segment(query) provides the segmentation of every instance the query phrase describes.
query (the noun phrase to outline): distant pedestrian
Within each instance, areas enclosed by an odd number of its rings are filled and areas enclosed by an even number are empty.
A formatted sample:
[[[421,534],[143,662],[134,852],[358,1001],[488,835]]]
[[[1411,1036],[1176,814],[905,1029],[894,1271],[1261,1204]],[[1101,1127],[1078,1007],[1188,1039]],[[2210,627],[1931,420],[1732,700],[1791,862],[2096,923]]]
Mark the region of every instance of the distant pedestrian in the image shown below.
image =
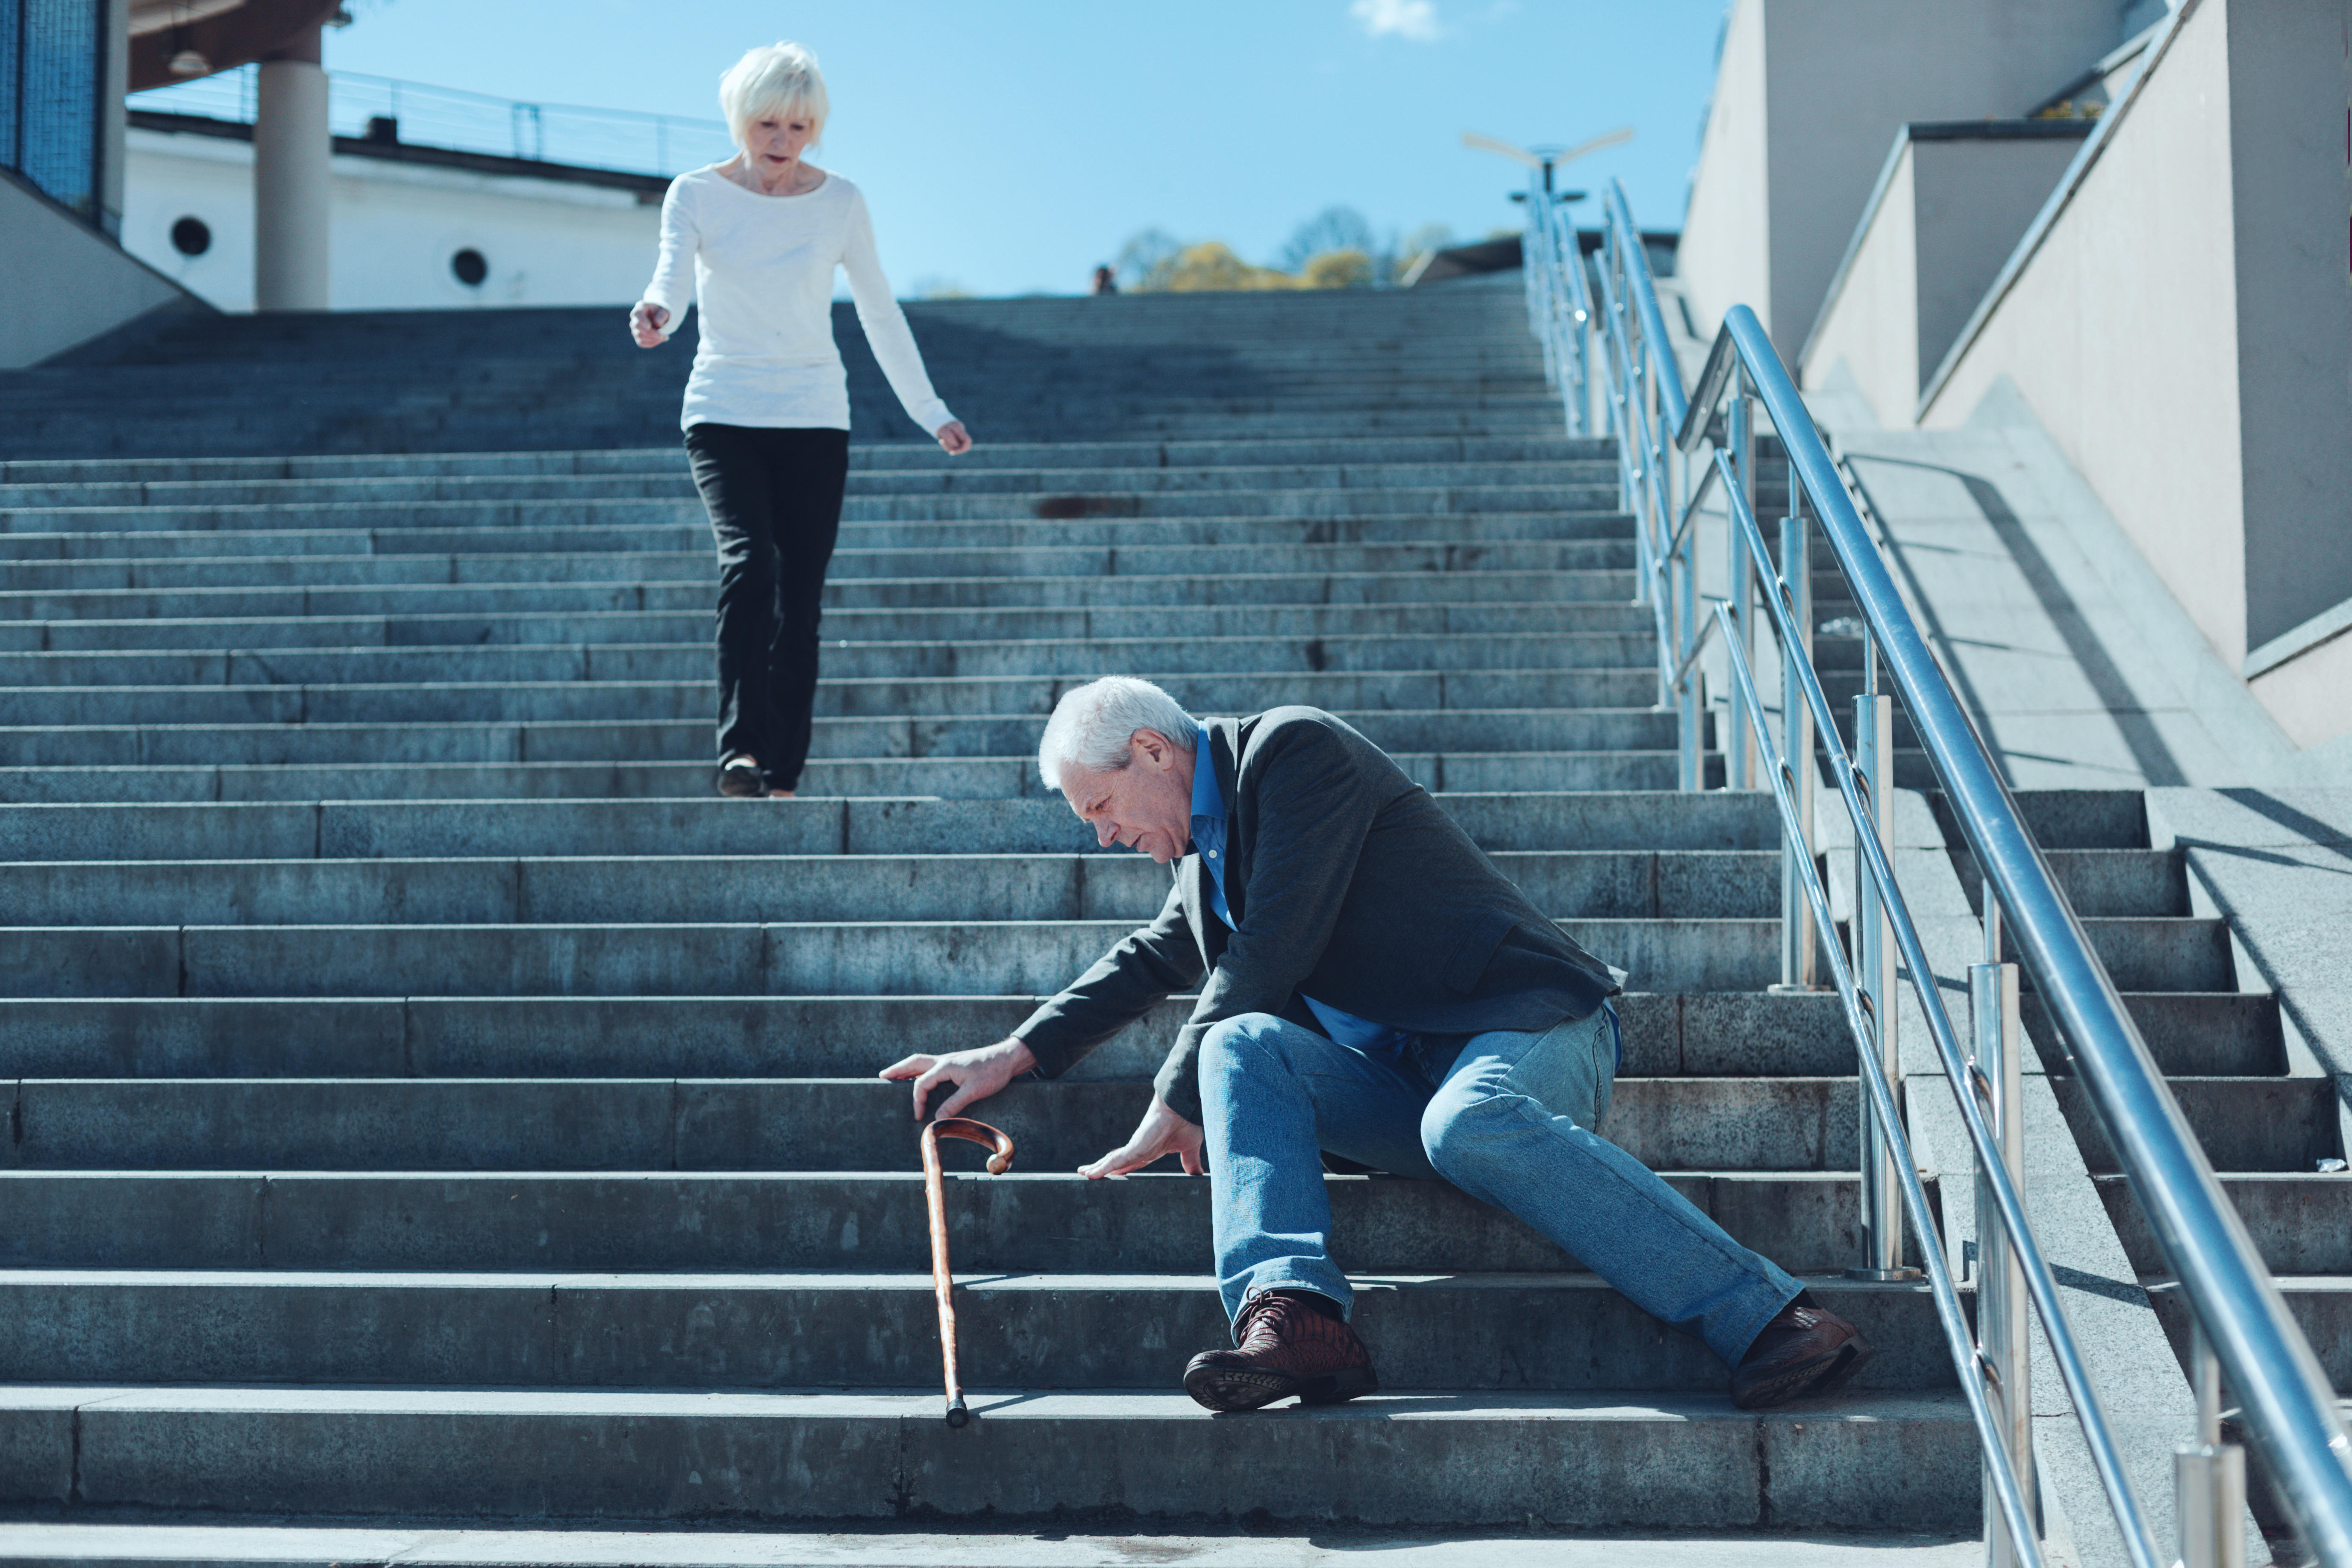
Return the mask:
[[[692,301],[700,303],[699,341],[681,413],[687,451],[717,540],[719,571],[717,618],[719,794],[733,796],[793,795],[808,755],[818,669],[821,597],[845,489],[850,409],[845,369],[831,331],[834,268],[845,270],[870,346],[908,414],[951,456],[970,450],[972,439],[937,395],[880,266],[866,202],[854,184],[803,160],[820,138],[830,105],[815,57],[797,43],[752,48],[720,79],[720,102],[739,150],[728,162],[687,172],[673,181],[664,202],[659,255],[652,279],[629,318],[634,341],[647,349],[666,342]]]
[[[1118,291],[1113,270],[1108,265],[1100,265],[1094,269],[1092,293],[1097,296],[1117,295]]]

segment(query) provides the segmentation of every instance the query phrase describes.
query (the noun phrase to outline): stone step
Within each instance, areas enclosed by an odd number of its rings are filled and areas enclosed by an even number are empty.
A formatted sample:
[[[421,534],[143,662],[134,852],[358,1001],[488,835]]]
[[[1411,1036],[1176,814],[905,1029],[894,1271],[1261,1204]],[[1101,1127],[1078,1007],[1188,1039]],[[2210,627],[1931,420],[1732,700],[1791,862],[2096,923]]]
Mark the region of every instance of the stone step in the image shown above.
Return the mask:
[[[610,855],[934,855],[942,844],[969,845],[999,854],[1097,852],[1095,837],[1060,799],[974,801],[816,799],[748,801],[705,798],[690,801],[497,802],[343,802],[222,805],[121,804],[0,806],[0,859],[31,861],[118,859],[280,859],[441,856],[560,856],[592,844]],[[1771,848],[1778,835],[1768,800],[1754,792],[1456,795],[1438,802],[1469,836],[1490,852],[1566,849],[1722,850]]]
[[[2251,1078],[2168,1075],[2168,1086],[2214,1168],[2227,1172],[2311,1172],[2318,1160],[2342,1157],[2345,1152],[2338,1124],[2338,1095],[2328,1078]],[[2084,1085],[2074,1078],[2051,1080],[2090,1171],[2102,1174],[2121,1171],[2121,1164],[2104,1131]]]
[[[2124,999],[2162,1071],[2195,1075],[2276,1075],[2285,1073],[2287,1064],[2276,994],[2233,992],[2133,993]],[[2053,1074],[2071,1070],[2041,999],[2029,994],[2021,1000],[2026,1027]]]
[[[203,723],[173,722],[0,727],[0,767],[88,763],[93,754],[157,765],[257,765],[288,763],[667,761],[715,764],[712,726],[707,717],[678,720],[488,722],[440,721],[333,722],[305,715],[299,722]],[[1555,709],[1337,710],[1341,718],[1391,753],[1623,751],[1671,753],[1676,736],[1673,714],[1641,709],[1568,710]],[[816,719],[813,732],[813,756],[837,761],[1034,755],[1046,716],[1033,714]],[[1226,697],[1248,694],[1228,684],[1221,689]]]
[[[708,721],[714,706],[713,682],[707,668],[698,678],[404,681],[372,683],[58,685],[8,688],[8,715],[22,725],[331,723]],[[1253,712],[1292,703],[1341,712],[1372,710],[1647,710],[1656,691],[1656,675],[1650,669],[1488,669],[1457,671],[1156,670],[1149,672],[1180,702],[1198,712]],[[1100,672],[1099,664],[1082,674],[819,679],[814,711],[822,717],[1048,715],[1062,690]]]
[[[2337,1391],[2352,1389],[2352,1275],[2287,1276],[2274,1280],[2295,1322],[2318,1358],[2324,1373]],[[2186,1360],[2189,1350],[2193,1315],[2179,1284],[2167,1274],[2142,1281],[2177,1352]]]
[[[1226,549],[1349,544],[1570,542],[1630,548],[1633,534],[1628,519],[1603,511],[1485,510],[1452,515],[1422,511],[1360,516],[1214,516],[1127,519],[932,521],[883,520],[844,524],[835,559],[890,551],[968,552],[1020,549],[1133,550],[1215,547]],[[569,515],[523,526],[492,520],[447,527],[429,521],[363,528],[334,523],[272,531],[29,531],[0,535],[0,574],[20,562],[378,555],[711,555],[713,534],[698,503],[682,503],[666,514],[629,520]]]
[[[18,1079],[6,1168],[58,1170],[821,1171],[918,1169],[917,1143],[907,1088],[869,1075],[852,1079]],[[1843,1170],[1854,1168],[1858,1107],[1853,1078],[1620,1078],[1602,1129],[1612,1142],[1655,1170]],[[987,1118],[1023,1146],[1025,1169],[1072,1170],[1126,1142],[1149,1095],[1143,1085],[1115,1081],[1024,1081],[988,1101]]]
[[[399,1384],[413,1387],[526,1386],[541,1389],[907,1389],[939,1370],[937,1308],[929,1270],[881,1272],[869,1264],[854,1272],[688,1275],[0,1272],[0,1305],[14,1331],[0,1346],[0,1374],[14,1383],[112,1380],[188,1384]],[[1661,1393],[1719,1394],[1725,1367],[1699,1341],[1670,1332],[1591,1274],[1356,1276],[1352,1323],[1368,1342],[1384,1390],[1583,1392],[1632,1385]],[[958,1289],[959,1359],[973,1376],[1024,1384],[1163,1391],[1177,1387],[1192,1353],[1232,1342],[1214,1279],[1193,1273],[1028,1273],[966,1270]],[[1822,1302],[1861,1326],[1876,1353],[1849,1387],[1920,1393],[1954,1386],[1950,1362],[1923,1286],[1855,1287],[1822,1279]]]
[[[0,929],[0,988],[18,996],[709,995],[1052,994],[1132,930],[1133,921],[940,921],[675,924],[171,926]],[[1758,990],[1778,979],[1778,920],[1579,921],[1559,923],[1572,937],[1651,989],[1706,992]]]
[[[151,553],[159,536],[76,536],[94,548],[110,538],[123,542],[121,558],[65,558],[67,536],[45,535],[52,558],[8,561],[5,586],[19,592],[297,585],[300,586],[691,581],[708,583],[714,574],[709,548],[666,552],[531,552],[503,553],[382,552],[388,547],[420,542],[384,532],[365,536],[374,553],[346,553],[353,534],[215,535],[187,540],[207,548],[186,558]],[[1287,579],[1331,574],[1471,574],[1496,575],[1496,597],[1524,597],[1530,590],[1523,573],[1571,572],[1614,574],[1611,594],[1630,598],[1631,542],[1516,541],[1454,542],[1434,538],[1419,542],[1265,545],[1149,545],[1114,550],[1092,546],[952,550],[847,549],[832,557],[830,580],[906,579],[912,574],[993,584],[1008,579],[1216,577],[1246,573]],[[286,546],[308,541],[322,546],[317,554],[285,554]],[[253,545],[256,554],[230,554],[239,542]],[[1282,596],[1294,600],[1312,590],[1294,585]],[[1205,602],[1196,597],[1157,602]]]
[[[26,1502],[167,1510],[196,1508],[290,1518],[353,1515],[455,1520],[890,1520],[910,1506],[930,1518],[1140,1520],[1198,1515],[1359,1523],[1603,1527],[1950,1530],[1974,1528],[1981,1509],[1976,1436],[1957,1392],[1858,1394],[1826,1405],[1738,1414],[1717,1394],[1415,1393],[1234,1420],[1214,1418],[1180,1393],[997,1391],[982,1381],[973,1392],[974,1429],[946,1426],[938,1393],[745,1393],[24,1385],[0,1389],[0,1437],[21,1460]]]
[[[2087,916],[2188,916],[2190,911],[2183,853],[2178,850],[2105,848],[2046,851],[2048,861],[2076,912]],[[1954,855],[1956,868],[1980,916],[1982,879],[1971,855],[1963,850]]]
[[[1631,596],[1631,574],[1616,572],[1490,573],[1409,572],[1087,577],[828,579],[824,604],[827,612],[943,609],[1122,611],[1309,605],[1341,606],[1465,606],[1527,602],[1559,603],[1570,614],[1587,605],[1622,614]],[[708,551],[695,556],[695,570],[666,579],[647,574],[639,557],[625,575],[583,575],[572,581],[404,582],[346,584],[294,578],[285,583],[155,587],[123,584],[88,590],[0,589],[0,621],[161,616],[418,614],[554,615],[652,610],[709,614],[716,583]]]
[[[2307,1168],[2295,1172],[2221,1172],[2221,1184],[2245,1224],[2265,1266],[2279,1275],[2352,1275],[2352,1177],[2343,1173],[2319,1173]],[[2134,1268],[2145,1276],[2166,1268],[2151,1229],[2124,1175],[2110,1173],[2092,1177]]]
[[[0,863],[0,926],[104,926],[137,923],[163,909],[193,924],[252,924],[907,920],[1001,919],[1151,921],[1168,896],[1169,872],[1141,856],[972,854],[877,856],[467,858]],[[1609,851],[1500,853],[1494,861],[1538,908],[1584,919],[1762,918],[1780,912],[1780,857],[1768,851]]]
[[[331,1568],[352,1562],[398,1562],[422,1568],[469,1568],[490,1558],[522,1568],[629,1568],[656,1558],[677,1568],[762,1568],[777,1561],[824,1563],[844,1568],[936,1568],[948,1563],[1007,1568],[1099,1568],[1134,1545],[1133,1536],[965,1523],[950,1534],[908,1522],[878,1522],[851,1536],[781,1525],[756,1531],[698,1531],[690,1534],[619,1527],[499,1531],[382,1522],[364,1528],[223,1522],[209,1515],[170,1523],[0,1522],[0,1554],[16,1561],[97,1565],[267,1563],[284,1568]],[[1895,1548],[1873,1536],[1812,1531],[1801,1541],[1770,1530],[1710,1531],[1679,1540],[1587,1533],[1567,1538],[1521,1525],[1518,1533],[1449,1532],[1447,1540],[1389,1530],[1323,1527],[1304,1535],[1271,1525],[1249,1533],[1206,1523],[1190,1536],[1155,1528],[1150,1544],[1194,1568],[1287,1568],[1328,1547],[1381,1552],[1397,1568],[1596,1568],[1638,1553],[1649,1568],[1853,1568],[1872,1552],[1899,1551],[1907,1568],[1973,1568],[1983,1551],[1977,1540],[1909,1533]]]
[[[1477,488],[1493,486],[1616,486],[1615,461],[1540,451],[1470,462],[1457,458],[1409,459],[1384,449],[1379,461],[1160,463],[1118,460],[1136,449],[1105,448],[1100,462],[1077,465],[1065,458],[1048,466],[1009,462],[1001,451],[982,464],[940,458],[918,468],[853,462],[845,493],[852,498],[955,494],[1044,496],[1071,493],[1067,477],[1081,474],[1085,495]],[[351,505],[382,508],[420,504],[651,499],[698,500],[687,456],[672,449],[628,471],[430,474],[383,468],[341,475],[93,477],[81,482],[15,483],[0,471],[0,526],[14,528],[26,513],[59,509],[236,508],[265,512],[269,509]]]
[[[825,678],[833,682],[986,678],[1014,682],[1133,668],[1176,673],[1463,674],[1537,669],[1625,672],[1631,679],[1603,689],[1606,700],[1573,706],[1632,706],[1636,684],[1656,689],[1654,640],[1633,635],[1564,637],[1536,633],[1433,636],[1279,637],[1245,636],[1172,639],[1136,637],[977,641],[838,641],[828,638],[821,660]],[[236,648],[0,653],[0,691],[57,687],[222,686],[592,682],[710,683],[713,656],[708,636],[693,642]]]
[[[35,1268],[710,1271],[926,1269],[930,1244],[921,1176],[914,1172],[268,1172],[0,1170],[13,1223],[0,1241],[0,1267]],[[1212,1256],[1209,1183],[1165,1171],[1090,1182],[1070,1172],[980,1177],[951,1152],[947,1188],[955,1264],[965,1272],[1197,1272]],[[1543,1278],[1581,1267],[1568,1254],[1514,1217],[1442,1184],[1381,1176],[1326,1176],[1335,1254],[1363,1273],[1509,1272]],[[1853,1172],[1668,1171],[1661,1177],[1736,1237],[1801,1273],[1838,1273],[1859,1254],[1858,1176]]]
[[[630,448],[251,458],[160,457],[125,459],[0,461],[0,487],[146,487],[150,485],[434,479],[677,476],[685,472],[682,449],[675,443]],[[848,463],[853,475],[1010,468],[1034,471],[1294,467],[1361,463],[1361,442],[1327,435],[1315,440],[1182,442],[987,441],[952,460],[928,445],[891,445],[853,437]],[[1396,464],[1614,463],[1613,444],[1605,438],[1555,436],[1536,438],[1394,437],[1381,444],[1381,457]],[[0,489],[0,504],[33,504],[7,500],[14,490]],[[121,498],[120,504],[143,503],[144,493]]]
[[[124,732],[93,727],[50,734],[79,736],[87,765],[0,769],[0,802],[28,804],[122,801],[230,802],[351,800],[700,798],[714,791],[712,763],[366,763],[207,767],[107,764],[100,760],[125,754]],[[1674,753],[1627,750],[1604,752],[1391,753],[1407,776],[1429,789],[1556,791],[1668,790],[1678,779]],[[1033,756],[811,762],[802,776],[800,793],[813,796],[936,796],[963,799],[1058,796],[1043,783]],[[708,738],[698,729],[678,749],[709,752]]]
[[[2126,991],[2221,992],[2233,990],[2236,984],[2227,924],[2223,921],[2189,918],[2127,918],[2085,919],[2084,922],[2117,989]],[[2004,931],[2004,961],[2020,962],[2018,953]],[[2021,977],[2024,987],[2033,985],[2030,969]]]
[[[1654,635],[1646,607],[1626,605],[1534,603],[1490,605],[1381,605],[1128,607],[1107,613],[1087,608],[827,609],[823,623],[827,643],[985,642],[1115,637],[1127,638],[1485,637],[1543,634],[1565,642],[1638,640],[1653,663]],[[692,607],[636,611],[513,611],[488,607],[467,614],[103,618],[0,620],[0,650],[17,652],[127,651],[135,649],[696,644],[708,648],[712,634],[712,606],[706,603]]]
[[[1006,1037],[1035,1006],[1039,996],[838,997],[395,997],[366,999],[0,999],[0,1052],[20,1076],[58,1078],[366,1077],[863,1077],[908,1054],[957,1049]],[[1632,993],[1618,997],[1626,1076],[1838,1076],[1853,1070],[1853,1047],[1833,995]],[[1073,1069],[1074,1079],[1149,1079],[1193,1003],[1176,997],[1104,1043]]]

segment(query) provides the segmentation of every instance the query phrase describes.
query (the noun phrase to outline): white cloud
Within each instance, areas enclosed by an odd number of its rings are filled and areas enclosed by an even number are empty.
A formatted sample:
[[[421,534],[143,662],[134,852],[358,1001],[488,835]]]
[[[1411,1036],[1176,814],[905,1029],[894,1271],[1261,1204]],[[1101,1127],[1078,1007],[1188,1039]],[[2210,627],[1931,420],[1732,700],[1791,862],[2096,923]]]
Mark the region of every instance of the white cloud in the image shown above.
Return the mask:
[[[1351,0],[1350,15],[1372,38],[1393,36],[1418,42],[1435,42],[1443,34],[1433,0]]]

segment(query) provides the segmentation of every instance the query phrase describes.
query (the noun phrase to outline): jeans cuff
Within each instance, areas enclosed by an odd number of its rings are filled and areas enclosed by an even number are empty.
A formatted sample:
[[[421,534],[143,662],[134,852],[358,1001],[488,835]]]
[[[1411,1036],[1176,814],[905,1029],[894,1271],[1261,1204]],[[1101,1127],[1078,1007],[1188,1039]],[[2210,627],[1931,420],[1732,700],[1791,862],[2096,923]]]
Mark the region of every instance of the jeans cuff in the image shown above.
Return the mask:
[[[1328,1261],[1318,1263],[1308,1259],[1283,1258],[1256,1265],[1238,1280],[1239,1294],[1228,1306],[1229,1320],[1237,1318],[1241,1308],[1256,1296],[1271,1291],[1288,1290],[1308,1291],[1336,1302],[1344,1321],[1352,1316],[1353,1293],[1343,1274]]]

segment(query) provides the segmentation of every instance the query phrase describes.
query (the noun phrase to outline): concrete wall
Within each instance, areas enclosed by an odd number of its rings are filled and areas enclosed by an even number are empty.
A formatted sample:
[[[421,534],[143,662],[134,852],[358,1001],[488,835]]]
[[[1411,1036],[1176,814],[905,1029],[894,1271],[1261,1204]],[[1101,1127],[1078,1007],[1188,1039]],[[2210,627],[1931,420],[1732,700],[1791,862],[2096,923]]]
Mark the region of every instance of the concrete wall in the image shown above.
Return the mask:
[[[2305,747],[2352,731],[2352,706],[2342,696],[2352,657],[2338,630],[2352,586],[2352,319],[2345,248],[2346,4],[2332,0],[2203,0],[2114,130],[2104,152],[1927,413],[1923,424],[1958,426],[2000,379],[2011,381],[2226,663],[2237,669],[2267,643],[2252,690],[2286,732]],[[2301,629],[2311,633],[2308,651],[2293,650]]]
[[[2179,37],[2113,132],[2102,154],[1921,419],[1928,426],[1960,426],[1997,382],[2007,377],[2222,658],[2234,668],[2245,650],[2237,374],[2226,24],[2221,0],[2208,0],[2184,22]]]
[[[0,174],[0,279],[6,279],[18,307],[0,315],[0,370],[30,365],[122,325],[152,310],[193,303],[188,293],[125,253],[107,238],[12,175]]]
[[[1734,35],[1746,21],[1756,37],[1727,39],[1685,229],[1685,270],[1706,327],[1742,299],[1755,308],[1784,356],[1793,360],[1811,327],[1895,137],[1905,122],[2019,115],[2060,89],[2123,40],[2117,0],[1951,0],[1904,5],[1895,24],[1884,0],[1739,0],[1731,21]],[[1759,221],[1726,186],[1752,184],[1750,140],[1759,133],[1764,142],[1766,208]],[[1717,112],[1728,117],[1720,137],[1714,121]]]
[[[2347,267],[2347,29],[2352,12],[2344,0],[2235,0],[2226,6],[2230,82],[2230,136],[2245,535],[2246,640],[2264,644],[2352,596],[2352,296]]]
[[[1917,324],[1917,219],[1915,182],[1918,144],[1902,141],[1880,201],[1868,214],[1837,293],[1829,301],[1798,366],[1801,385],[1818,386],[1826,372],[1843,363],[1880,426],[1899,426],[1910,425],[1922,377]]]
[[[625,304],[636,299],[652,269],[658,239],[659,207],[639,204],[635,192],[340,154],[331,163],[331,304],[337,309],[457,308],[469,306]],[[242,140],[131,129],[123,237],[124,247],[223,310],[249,310],[254,303],[252,147]],[[174,250],[169,234],[179,217],[199,217],[212,232],[211,248],[192,258]],[[480,286],[464,285],[450,268],[451,257],[466,247],[479,251],[490,268]]]
[[[1734,0],[1729,13],[1677,256],[1676,272],[1701,331],[1711,337],[1730,304],[1748,302],[1769,326],[1768,259],[1769,213],[1767,161],[1764,0]],[[1637,212],[1636,222],[1656,221]]]
[[[2077,152],[2088,122],[1995,122],[1979,131],[1914,126],[1894,151],[1895,163],[1878,203],[1866,213],[1845,272],[1824,306],[1799,368],[1810,384],[1843,360],[1882,426],[1912,425],[1919,395]]]

